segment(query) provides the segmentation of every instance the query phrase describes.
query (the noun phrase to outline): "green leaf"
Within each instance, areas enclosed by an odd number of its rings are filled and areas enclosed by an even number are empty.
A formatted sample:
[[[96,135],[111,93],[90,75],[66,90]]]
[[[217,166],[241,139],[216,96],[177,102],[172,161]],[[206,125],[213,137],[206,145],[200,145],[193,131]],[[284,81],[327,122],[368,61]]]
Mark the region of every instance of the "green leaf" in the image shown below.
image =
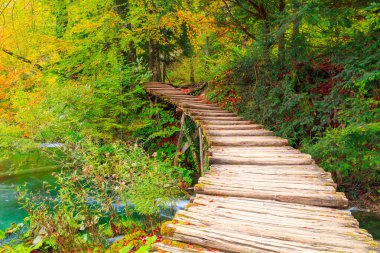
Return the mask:
[[[130,252],[133,248],[134,246],[132,244],[128,244],[128,245],[124,247],[119,250],[120,253],[126,253]]]

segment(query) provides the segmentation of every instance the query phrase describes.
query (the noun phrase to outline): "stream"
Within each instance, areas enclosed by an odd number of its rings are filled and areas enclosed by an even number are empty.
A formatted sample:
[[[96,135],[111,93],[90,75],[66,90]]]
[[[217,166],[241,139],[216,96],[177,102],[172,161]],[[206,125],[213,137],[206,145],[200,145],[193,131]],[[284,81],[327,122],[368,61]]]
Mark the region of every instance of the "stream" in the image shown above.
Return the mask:
[[[45,155],[38,151],[24,155],[14,155],[11,160],[4,162],[0,162],[0,230],[5,230],[13,223],[22,223],[26,215],[26,213],[20,206],[17,201],[16,188],[27,183],[27,189],[34,191],[41,189],[44,182],[54,183],[54,177],[51,175],[53,171],[58,169],[55,163]],[[376,240],[380,240],[380,216],[367,212],[356,210],[352,212],[356,219],[358,219],[361,227],[368,230]],[[175,205],[173,209],[176,211],[184,208],[188,201],[186,200],[179,200]],[[162,212],[161,215],[163,218],[170,219],[171,215],[166,212]]]

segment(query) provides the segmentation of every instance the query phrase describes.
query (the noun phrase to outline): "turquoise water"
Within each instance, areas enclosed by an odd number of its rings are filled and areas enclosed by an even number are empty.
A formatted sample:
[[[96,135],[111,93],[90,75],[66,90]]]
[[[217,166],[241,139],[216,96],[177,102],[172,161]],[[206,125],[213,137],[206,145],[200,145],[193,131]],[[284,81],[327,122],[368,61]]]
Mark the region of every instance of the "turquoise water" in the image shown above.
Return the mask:
[[[360,211],[356,212],[353,212],[353,216],[358,220],[361,228],[365,229],[370,233],[371,233],[374,239],[376,240],[380,240],[380,215],[368,212]]]
[[[38,151],[37,151],[26,154],[20,154],[14,155],[7,161],[0,162],[0,230],[4,230],[9,227],[13,223],[21,223],[26,215],[26,213],[19,205],[17,199],[16,189],[18,186],[22,186],[27,182],[27,189],[34,191],[41,189],[44,181],[52,183],[54,180],[52,173],[57,167],[53,161],[46,155]]]

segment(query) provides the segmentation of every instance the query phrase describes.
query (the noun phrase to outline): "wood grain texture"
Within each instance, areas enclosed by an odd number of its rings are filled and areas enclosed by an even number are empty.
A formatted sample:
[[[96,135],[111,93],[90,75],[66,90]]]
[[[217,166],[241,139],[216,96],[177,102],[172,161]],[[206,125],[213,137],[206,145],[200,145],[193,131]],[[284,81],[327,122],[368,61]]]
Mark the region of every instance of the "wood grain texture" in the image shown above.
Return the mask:
[[[144,85],[148,92],[176,106],[192,119],[202,130],[206,138],[209,148],[207,152],[210,168],[194,187],[196,195],[186,209],[177,213],[172,222],[164,224],[162,230],[166,240],[155,245],[155,252],[171,252],[175,253],[192,252],[234,252],[239,253],[266,252],[379,252],[379,246],[368,232],[359,228],[359,224],[347,209],[348,201],[344,194],[336,191],[336,185],[333,181],[330,173],[317,166],[311,156],[288,146],[288,141],[278,137],[258,124],[251,122],[206,101],[201,98],[188,95],[184,92],[169,85],[160,83],[148,83]]]

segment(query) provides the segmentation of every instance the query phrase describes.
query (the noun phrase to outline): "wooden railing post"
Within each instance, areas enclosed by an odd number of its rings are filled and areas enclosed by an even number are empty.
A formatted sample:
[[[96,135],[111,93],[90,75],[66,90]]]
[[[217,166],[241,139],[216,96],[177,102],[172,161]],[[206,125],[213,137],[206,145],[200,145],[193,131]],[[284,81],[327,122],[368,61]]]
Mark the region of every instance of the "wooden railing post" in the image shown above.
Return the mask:
[[[180,123],[181,125],[180,132],[177,143],[176,151],[173,163],[174,166],[178,166],[178,163],[179,153],[181,149],[181,146],[184,133],[185,123],[185,118],[186,116],[184,112],[182,112],[181,120]]]
[[[204,165],[203,161],[204,157],[203,159],[204,156],[203,151],[204,153],[203,146],[203,138],[202,131],[201,127],[198,127],[199,135],[198,133],[199,138],[199,142],[200,158],[200,164],[201,176],[205,175],[204,174]]]

